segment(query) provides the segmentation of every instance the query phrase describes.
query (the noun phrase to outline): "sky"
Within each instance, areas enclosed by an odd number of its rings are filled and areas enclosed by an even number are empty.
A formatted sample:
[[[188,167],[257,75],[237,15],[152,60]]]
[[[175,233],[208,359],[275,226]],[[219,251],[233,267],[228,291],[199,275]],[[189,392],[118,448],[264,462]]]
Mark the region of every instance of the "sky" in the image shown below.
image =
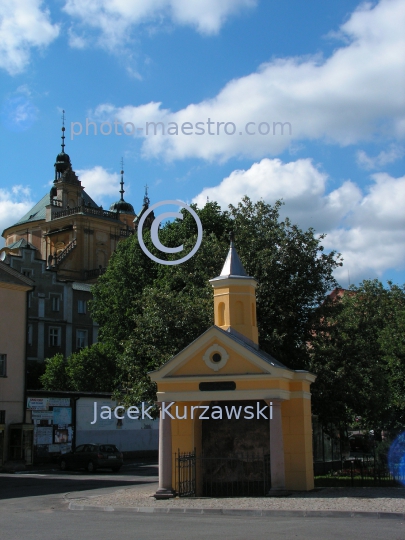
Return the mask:
[[[317,234],[326,234],[322,245],[343,255],[344,265],[334,274],[342,288],[368,278],[405,284],[405,1],[383,0],[375,2],[307,0],[173,0],[0,0],[0,230],[12,225],[51,189],[55,159],[60,150],[62,114],[65,110],[66,150],[88,194],[105,209],[119,198],[119,173],[124,160],[125,198],[139,212],[147,184],[151,201],[180,200],[201,206],[214,199],[225,209],[247,195],[254,201],[262,199],[271,204],[282,198],[281,218],[287,216],[302,229],[313,228]]]

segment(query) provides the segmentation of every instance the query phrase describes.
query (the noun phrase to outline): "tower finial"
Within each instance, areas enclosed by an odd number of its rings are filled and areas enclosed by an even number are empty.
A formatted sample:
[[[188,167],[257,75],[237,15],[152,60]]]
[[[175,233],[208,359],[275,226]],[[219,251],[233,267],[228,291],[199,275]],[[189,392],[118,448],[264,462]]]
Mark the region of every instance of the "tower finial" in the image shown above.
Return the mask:
[[[124,191],[125,192],[123,187],[124,185],[124,181],[123,177],[124,173],[123,166],[123,158],[121,158],[121,183],[120,181],[121,188],[120,192],[121,196],[121,201],[125,200],[123,198]]]
[[[231,247],[233,247],[235,239],[234,231],[231,231],[229,234],[230,243]]]
[[[65,130],[65,110],[63,110],[62,113],[62,143],[61,145],[62,149],[62,153],[64,153],[64,152],[65,142],[64,144],[65,136],[64,134]]]
[[[148,196],[148,186],[147,184],[143,187],[145,187],[144,203],[144,205],[149,206],[150,202],[150,200]]]

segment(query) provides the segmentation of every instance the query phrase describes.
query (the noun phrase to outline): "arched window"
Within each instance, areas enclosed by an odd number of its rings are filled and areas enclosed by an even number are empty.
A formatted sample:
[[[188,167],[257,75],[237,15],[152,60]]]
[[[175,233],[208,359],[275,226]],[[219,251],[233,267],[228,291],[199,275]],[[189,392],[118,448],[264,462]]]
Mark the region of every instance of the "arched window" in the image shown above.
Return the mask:
[[[218,320],[219,326],[224,326],[225,324],[225,304],[224,302],[220,302],[218,306]]]
[[[243,304],[241,301],[237,301],[235,304],[235,324],[240,325],[244,324],[244,315]]]

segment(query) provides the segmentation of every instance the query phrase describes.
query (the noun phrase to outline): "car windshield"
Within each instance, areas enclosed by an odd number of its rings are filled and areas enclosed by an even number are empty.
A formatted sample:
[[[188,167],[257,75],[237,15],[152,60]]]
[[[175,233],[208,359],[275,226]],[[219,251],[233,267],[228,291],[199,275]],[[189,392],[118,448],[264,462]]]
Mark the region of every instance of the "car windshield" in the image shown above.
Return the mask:
[[[108,453],[117,453],[118,451],[118,449],[113,445],[101,445],[99,448],[101,452]]]

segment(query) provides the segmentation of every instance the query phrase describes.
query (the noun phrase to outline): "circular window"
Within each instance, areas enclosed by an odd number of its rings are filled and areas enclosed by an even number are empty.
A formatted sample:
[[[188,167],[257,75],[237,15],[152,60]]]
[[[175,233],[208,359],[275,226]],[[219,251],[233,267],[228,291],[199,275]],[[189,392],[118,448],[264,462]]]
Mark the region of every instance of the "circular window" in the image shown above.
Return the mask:
[[[203,356],[203,360],[209,368],[215,371],[218,371],[223,368],[229,359],[229,355],[225,349],[215,342],[213,345],[208,348]]]

